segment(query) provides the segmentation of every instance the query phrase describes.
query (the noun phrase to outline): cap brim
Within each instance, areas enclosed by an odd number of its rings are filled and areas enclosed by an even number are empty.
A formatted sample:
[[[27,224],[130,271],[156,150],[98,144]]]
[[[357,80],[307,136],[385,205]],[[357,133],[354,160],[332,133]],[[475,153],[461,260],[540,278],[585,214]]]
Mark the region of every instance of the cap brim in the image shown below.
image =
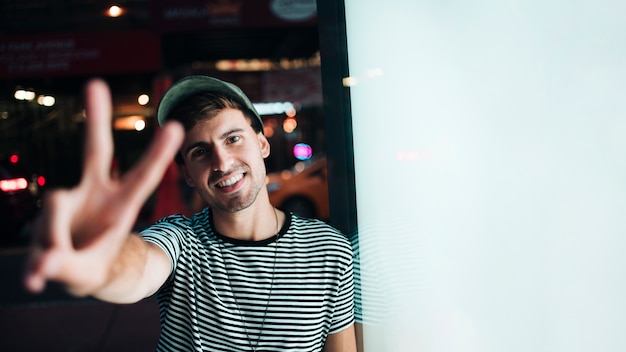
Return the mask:
[[[184,101],[196,95],[204,93],[219,93],[231,97],[249,109],[256,117],[263,126],[262,119],[248,98],[242,90],[234,84],[211,77],[207,76],[200,76],[196,75],[183,78],[172,85],[165,93],[160,102],[157,112],[157,119],[160,126],[163,126],[168,119],[171,112],[175,107]]]

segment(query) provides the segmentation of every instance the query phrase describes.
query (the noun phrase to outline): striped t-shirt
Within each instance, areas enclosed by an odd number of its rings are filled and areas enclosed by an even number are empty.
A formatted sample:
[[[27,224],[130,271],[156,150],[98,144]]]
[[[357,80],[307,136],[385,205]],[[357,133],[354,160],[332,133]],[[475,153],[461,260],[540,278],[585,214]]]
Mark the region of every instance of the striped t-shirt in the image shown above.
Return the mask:
[[[257,242],[236,240],[224,236],[213,230],[211,212],[206,209],[189,218],[179,215],[165,217],[141,233],[147,241],[157,244],[166,252],[172,262],[172,271],[169,278],[158,292],[161,324],[161,334],[158,344],[158,351],[321,351],[328,334],[336,333],[350,326],[354,319],[352,250],[348,241],[339,231],[320,221],[289,214],[278,236]]]

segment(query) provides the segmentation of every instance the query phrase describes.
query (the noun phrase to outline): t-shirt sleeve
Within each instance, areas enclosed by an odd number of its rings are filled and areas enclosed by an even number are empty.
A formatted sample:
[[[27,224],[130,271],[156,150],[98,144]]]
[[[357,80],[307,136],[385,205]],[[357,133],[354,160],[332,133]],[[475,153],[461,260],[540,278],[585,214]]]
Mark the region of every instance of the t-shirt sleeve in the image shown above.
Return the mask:
[[[188,219],[181,215],[171,215],[159,220],[154,224],[141,231],[140,234],[146,241],[157,245],[163,250],[170,259],[171,267],[170,275],[176,269],[186,231],[189,227],[188,223]]]
[[[331,334],[339,332],[351,325],[354,321],[354,289],[353,266],[352,256],[349,248],[347,254],[346,252],[344,269],[339,279],[339,285],[334,306],[333,322],[329,333]]]

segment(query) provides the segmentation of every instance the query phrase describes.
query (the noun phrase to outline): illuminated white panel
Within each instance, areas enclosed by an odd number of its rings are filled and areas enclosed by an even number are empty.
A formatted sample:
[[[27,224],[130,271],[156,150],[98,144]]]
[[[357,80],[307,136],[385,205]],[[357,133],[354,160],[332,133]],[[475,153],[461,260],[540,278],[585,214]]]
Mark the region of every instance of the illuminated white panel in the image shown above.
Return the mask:
[[[294,109],[293,103],[289,102],[271,102],[269,103],[257,103],[253,104],[255,108],[260,115],[266,115],[281,114],[285,113]]]
[[[422,1],[394,0],[382,2],[346,1],[347,36],[350,77],[338,83],[351,87],[365,345],[365,351],[494,351],[626,351],[626,276],[626,220],[626,87],[625,2],[605,0],[565,1]]]

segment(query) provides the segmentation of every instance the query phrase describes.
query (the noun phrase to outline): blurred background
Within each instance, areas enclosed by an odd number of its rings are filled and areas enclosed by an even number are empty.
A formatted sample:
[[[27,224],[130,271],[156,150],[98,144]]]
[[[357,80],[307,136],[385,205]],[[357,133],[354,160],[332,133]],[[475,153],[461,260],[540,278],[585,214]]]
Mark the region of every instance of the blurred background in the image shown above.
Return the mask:
[[[111,173],[125,172],[143,151],[155,130],[154,110],[162,93],[177,79],[188,74],[209,74],[238,84],[262,110],[266,133],[272,144],[267,185],[273,203],[324,219],[348,235],[355,248],[356,317],[363,325],[362,351],[624,351],[625,302],[626,200],[626,106],[623,102],[626,81],[625,3],[613,0],[539,1],[384,1],[237,0],[173,1],[22,1],[3,1],[0,10],[0,138],[2,203],[2,239],[12,233],[22,240],[0,247],[0,351],[96,351],[153,350],[158,334],[158,312],[151,298],[131,306],[108,305],[87,299],[71,299],[53,284],[39,297],[24,293],[19,282],[30,226],[10,223],[36,214],[41,193],[55,187],[75,185],[80,175],[83,127],[81,88],[87,78],[100,75],[111,84],[115,108],[113,125],[116,148]],[[170,212],[191,212],[199,206],[172,166],[138,218],[138,228]]]
[[[209,75],[235,83],[245,91],[262,115],[272,150],[267,160],[269,189],[275,205],[309,216],[329,220],[320,47],[316,1],[170,0],[71,1],[51,0],[4,0],[0,4],[0,270],[0,351],[29,351],[152,350],[158,334],[158,316],[152,299],[135,306],[113,306],[87,299],[73,299],[52,284],[43,295],[33,296],[24,292],[19,282],[33,218],[41,211],[41,198],[48,189],[75,186],[80,180],[84,134],[83,85],[92,77],[103,77],[110,85],[114,107],[112,125],[115,151],[111,166],[111,174],[124,174],[142,154],[157,128],[155,115],[160,96],[177,79],[194,74]],[[160,217],[175,212],[190,214],[203,206],[181,179],[173,165],[166,173],[162,184],[144,206],[135,226],[139,229]]]
[[[267,160],[268,172],[278,173],[272,180],[271,190],[284,192],[283,181],[304,168],[304,164],[323,157],[325,147],[318,28],[315,2],[215,0],[211,1],[131,0],[112,3],[96,1],[27,1],[4,1],[0,10],[0,149],[4,182],[3,197],[23,189],[32,195],[30,203],[39,204],[40,193],[50,188],[72,186],[79,181],[82,159],[84,116],[81,90],[86,80],[95,76],[104,78],[110,85],[113,97],[113,126],[115,145],[112,173],[124,173],[142,154],[157,127],[154,114],[161,95],[176,80],[187,75],[198,74],[209,75],[238,84],[248,95],[263,116],[266,134],[272,144],[272,153]],[[299,199],[283,194],[278,205],[287,204],[311,216],[328,218],[327,205],[303,196]],[[148,222],[180,207],[180,201],[170,200],[164,209],[158,208],[155,199],[150,199],[139,220]],[[3,212],[12,218],[27,217],[34,207],[30,204]],[[181,189],[182,205],[191,209],[177,209],[183,213],[197,209],[189,190]],[[19,224],[11,224],[11,231],[19,230]]]

